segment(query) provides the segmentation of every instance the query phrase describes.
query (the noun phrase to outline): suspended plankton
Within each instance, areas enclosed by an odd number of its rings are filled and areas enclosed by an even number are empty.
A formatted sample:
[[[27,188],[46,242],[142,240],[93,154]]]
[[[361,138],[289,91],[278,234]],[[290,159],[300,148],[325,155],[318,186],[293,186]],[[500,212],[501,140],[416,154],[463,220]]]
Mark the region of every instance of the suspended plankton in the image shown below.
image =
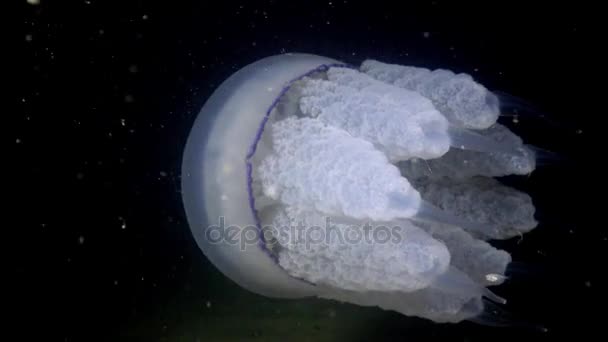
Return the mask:
[[[535,154],[517,135],[496,122],[500,112],[499,99],[469,76],[448,71],[401,66],[366,60],[358,69],[324,57],[302,54],[287,54],[266,58],[237,71],[215,91],[196,119],[185,149],[182,174],[183,199],[191,231],[204,254],[227,276],[246,289],[266,296],[288,298],[313,296],[386,309],[439,322],[456,322],[478,318],[490,302],[505,303],[487,287],[501,284],[511,258],[508,252],[494,248],[486,240],[516,237],[537,227],[530,196],[501,184],[495,177],[528,174],[535,169]]]

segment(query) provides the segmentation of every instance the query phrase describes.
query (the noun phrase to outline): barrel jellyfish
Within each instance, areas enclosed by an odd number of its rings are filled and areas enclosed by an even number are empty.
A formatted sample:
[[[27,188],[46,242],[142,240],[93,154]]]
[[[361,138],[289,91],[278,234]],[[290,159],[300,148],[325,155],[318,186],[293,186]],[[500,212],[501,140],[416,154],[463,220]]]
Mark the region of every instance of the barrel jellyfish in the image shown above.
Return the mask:
[[[489,289],[506,281],[505,271],[512,260],[508,252],[496,248],[486,241],[516,237],[537,227],[531,196],[500,183],[499,176],[530,174],[535,168],[535,153],[518,136],[496,121],[500,114],[500,99],[469,75],[367,60],[357,67],[329,58],[305,54],[285,54],[262,59],[239,70],[218,87],[199,113],[188,138],[182,163],[182,194],[189,225],[196,242],[208,259],[225,275],[244,288],[261,295],[278,298],[316,297],[385,309],[438,322],[474,321],[490,306],[499,306],[506,301]]]

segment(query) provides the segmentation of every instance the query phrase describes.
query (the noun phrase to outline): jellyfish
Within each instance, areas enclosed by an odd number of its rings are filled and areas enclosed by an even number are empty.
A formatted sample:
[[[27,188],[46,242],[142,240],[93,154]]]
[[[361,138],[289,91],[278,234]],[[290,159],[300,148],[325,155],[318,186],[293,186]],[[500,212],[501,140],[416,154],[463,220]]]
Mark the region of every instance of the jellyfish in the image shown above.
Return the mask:
[[[469,75],[365,60],[359,67],[321,56],[295,53],[267,57],[237,71],[216,89],[196,118],[187,141],[182,162],[182,195],[186,214],[193,236],[205,256],[226,276],[249,291],[273,298],[316,297],[364,306],[373,306],[437,322],[452,323],[482,318],[489,308],[506,302],[489,289],[506,281],[505,271],[512,260],[510,253],[493,247],[491,240],[506,239],[526,233],[537,227],[531,196],[501,183],[498,177],[530,174],[535,168],[535,153],[518,136],[496,121],[500,114],[500,99]]]

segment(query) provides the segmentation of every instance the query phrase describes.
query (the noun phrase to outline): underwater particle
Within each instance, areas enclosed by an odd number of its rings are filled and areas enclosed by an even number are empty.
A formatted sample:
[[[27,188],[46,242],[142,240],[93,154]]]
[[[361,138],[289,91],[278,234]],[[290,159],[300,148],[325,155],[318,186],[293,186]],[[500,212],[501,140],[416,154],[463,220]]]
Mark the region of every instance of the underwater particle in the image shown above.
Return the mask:
[[[388,64],[366,59],[358,68],[329,58],[303,54],[287,54],[265,58],[236,72],[216,90],[199,114],[190,133],[182,161],[182,195],[190,228],[198,245],[214,265],[242,287],[265,296],[283,298],[317,297],[386,309],[439,322],[456,322],[475,319],[484,312],[486,302],[506,303],[487,288],[509,280],[504,276],[512,256],[485,241],[521,236],[537,226],[533,204],[529,195],[501,184],[495,177],[530,174],[536,167],[535,153],[514,132],[496,122],[501,110],[499,98],[467,74]]]
[[[40,4],[40,0],[26,0],[28,4],[33,5],[38,5]]]
[[[487,274],[485,277],[488,282],[491,283],[496,283],[501,282],[505,280],[505,276],[500,274]]]
[[[126,96],[125,94],[124,100],[126,103],[130,103],[134,102],[134,97],[132,95],[128,94]]]
[[[84,236],[79,236],[78,240],[78,244],[83,245],[85,240]]]

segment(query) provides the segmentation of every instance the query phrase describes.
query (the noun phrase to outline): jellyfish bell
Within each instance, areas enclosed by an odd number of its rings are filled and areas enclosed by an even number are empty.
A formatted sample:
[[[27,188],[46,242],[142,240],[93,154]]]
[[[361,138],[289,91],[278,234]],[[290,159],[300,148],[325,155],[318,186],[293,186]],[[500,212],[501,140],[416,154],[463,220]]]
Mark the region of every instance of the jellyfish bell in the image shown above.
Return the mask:
[[[440,322],[457,322],[481,316],[486,301],[505,302],[487,287],[501,284],[512,257],[484,240],[511,238],[535,228],[534,209],[530,196],[502,185],[492,177],[510,174],[527,174],[535,168],[534,155],[508,128],[498,125],[497,98],[469,77],[366,60],[359,69],[325,57],[303,54],[287,54],[269,57],[244,67],[221,84],[198,114],[187,142],[182,163],[182,194],[188,221],[196,242],[208,259],[225,275],[248,290],[268,297],[295,298],[314,296],[387,309]],[[380,231],[389,237],[380,239]]]
[[[314,286],[290,276],[278,266],[265,248],[260,230],[250,228],[257,227],[258,222],[251,208],[246,160],[258,135],[269,108],[284,91],[284,87],[293,79],[322,65],[338,63],[331,59],[317,56],[288,54],[266,58],[249,65],[238,71],[220,85],[206,103],[195,120],[184,151],[182,165],[182,195],[187,218],[196,242],[205,255],[221,272],[241,286],[255,293],[273,297],[297,297],[310,296],[316,293]],[[234,227],[234,236],[238,238],[250,234],[256,234],[251,239],[255,243],[242,243],[241,239],[233,243],[227,237],[228,227]],[[215,230],[213,225],[219,225],[222,217],[224,225]]]

